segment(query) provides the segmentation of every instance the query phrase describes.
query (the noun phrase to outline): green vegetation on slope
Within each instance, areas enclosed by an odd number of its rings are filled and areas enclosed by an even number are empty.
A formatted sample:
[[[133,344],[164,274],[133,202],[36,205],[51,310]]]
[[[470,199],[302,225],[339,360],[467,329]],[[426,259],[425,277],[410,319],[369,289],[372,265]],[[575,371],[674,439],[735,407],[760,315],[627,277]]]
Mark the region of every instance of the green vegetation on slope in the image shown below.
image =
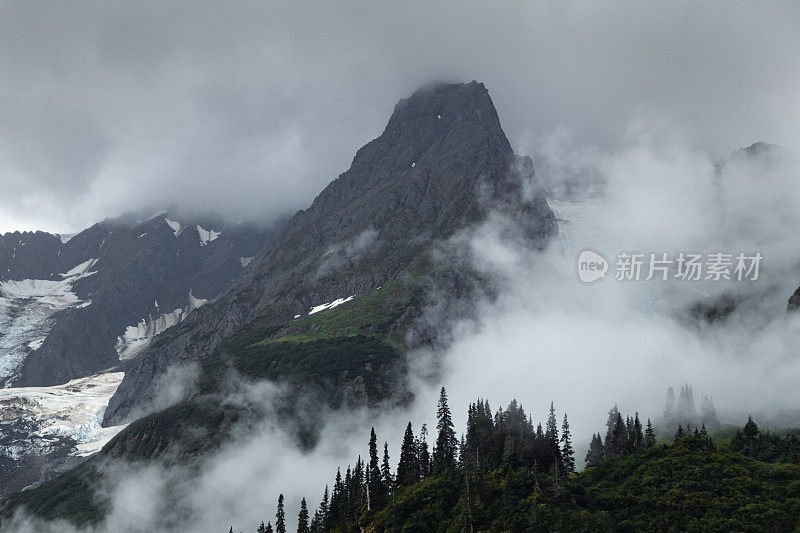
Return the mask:
[[[402,279],[392,281],[378,289],[356,297],[351,300],[332,309],[298,318],[286,324],[271,336],[260,341],[260,344],[282,341],[304,342],[319,339],[361,335],[381,339],[393,345],[402,351],[405,350],[404,328],[394,327],[407,311],[421,301],[421,288],[409,280]]]
[[[452,473],[434,476],[397,492],[388,506],[377,513],[365,512],[360,519],[367,531],[463,531],[472,525],[475,531],[795,531],[800,524],[800,466],[792,464],[766,464],[729,451],[703,449],[692,434],[674,445],[660,446],[622,458],[610,460],[565,479],[557,480],[551,475],[526,468],[512,466],[471,474],[468,498],[465,475]]]
[[[94,458],[62,474],[32,490],[23,491],[10,496],[4,501],[3,514],[4,518],[10,516],[13,510],[23,508],[34,511],[37,516],[49,520],[68,518],[73,524],[80,525],[97,522],[102,518],[108,506],[99,502],[95,497],[101,477],[97,467],[98,460]]]

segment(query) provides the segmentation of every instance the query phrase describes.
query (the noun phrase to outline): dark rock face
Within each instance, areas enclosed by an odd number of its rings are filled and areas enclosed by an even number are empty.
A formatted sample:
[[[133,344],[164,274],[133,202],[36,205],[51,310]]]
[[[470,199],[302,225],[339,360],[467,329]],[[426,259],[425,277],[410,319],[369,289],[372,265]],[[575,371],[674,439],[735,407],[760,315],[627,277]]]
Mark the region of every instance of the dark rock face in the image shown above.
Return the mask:
[[[63,246],[59,237],[45,232],[38,231],[36,232],[12,232],[0,235],[0,280],[29,278],[36,279],[51,279],[53,275],[53,258],[57,256],[58,250]]]
[[[48,322],[47,335],[39,347],[30,351],[17,374],[8,380],[15,386],[43,386],[60,384],[119,364],[119,355],[115,345],[128,326],[136,326],[142,319],[148,320],[187,306],[190,297],[209,300],[231,286],[244,269],[241,258],[254,256],[267,240],[267,232],[246,227],[225,228],[219,222],[191,221],[177,217],[183,224],[176,230],[169,214],[161,214],[143,221],[127,216],[98,223],[62,244],[60,237],[40,232],[23,234],[11,233],[0,236],[0,279],[22,280],[29,279],[61,281],[65,272],[86,261],[96,259],[89,269],[93,274],[75,280],[70,289],[85,305],[68,307],[55,313]],[[222,231],[215,239],[204,243],[198,224],[205,230]]]
[[[791,296],[788,301],[787,310],[790,312],[797,312],[800,308],[800,287]]]
[[[532,239],[546,239],[556,232],[555,219],[541,193],[523,199],[522,180],[533,176],[531,159],[515,157],[502,128],[488,92],[481,83],[428,86],[398,103],[382,135],[358,150],[349,169],[328,185],[307,209],[299,212],[286,223],[275,240],[266,246],[254,261],[258,267],[248,271],[232,292],[191,315],[187,320],[162,335],[151,347],[132,362],[121,385],[106,411],[105,424],[116,424],[126,419],[131,411],[154,396],[154,381],[170,366],[209,358],[220,341],[256,319],[268,324],[283,324],[295,315],[307,313],[310,307],[351,295],[365,293],[410,272],[435,241],[448,238],[459,229],[482,219],[490,208],[505,209],[517,219]]]

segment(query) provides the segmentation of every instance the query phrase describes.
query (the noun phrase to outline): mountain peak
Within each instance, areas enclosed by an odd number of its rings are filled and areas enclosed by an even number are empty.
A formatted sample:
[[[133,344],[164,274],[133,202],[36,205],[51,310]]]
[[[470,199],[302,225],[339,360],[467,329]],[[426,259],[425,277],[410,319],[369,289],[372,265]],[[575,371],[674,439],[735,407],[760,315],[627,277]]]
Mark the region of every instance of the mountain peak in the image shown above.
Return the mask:
[[[541,193],[529,199],[522,194],[523,181],[534,177],[531,159],[516,157],[500,125],[499,118],[486,88],[478,82],[465,83],[428,85],[397,103],[383,133],[357,151],[350,168],[330,183],[307,208],[289,219],[272,242],[264,248],[245,278],[229,293],[204,310],[202,315],[191,316],[170,334],[170,340],[140,354],[130,364],[126,376],[105,412],[105,423],[114,425],[126,419],[135,407],[153,398],[158,377],[173,362],[206,359],[214,354],[219,341],[255,321],[270,326],[285,324],[323,302],[330,302],[353,295],[369,293],[424,266],[434,245],[463,228],[484,219],[491,208],[509,211],[532,241],[540,242],[555,233],[555,219]]]
[[[436,134],[455,128],[460,135],[453,142],[473,144],[482,143],[504,155],[511,155],[513,151],[503,131],[495,108],[488,91],[482,83],[473,81],[469,83],[448,84],[444,83],[429,84],[420,88],[409,97],[400,100],[388,122],[384,135],[406,135],[408,140],[414,141],[421,146],[433,141]]]
[[[368,177],[368,183],[375,183],[399,172],[409,171],[419,165],[443,156],[453,157],[457,152],[461,156],[468,156],[470,164],[481,165],[512,156],[513,151],[502,129],[496,110],[487,90],[483,84],[474,81],[469,83],[427,85],[397,103],[384,131],[381,135],[357,151],[350,168],[344,175],[360,175]]]

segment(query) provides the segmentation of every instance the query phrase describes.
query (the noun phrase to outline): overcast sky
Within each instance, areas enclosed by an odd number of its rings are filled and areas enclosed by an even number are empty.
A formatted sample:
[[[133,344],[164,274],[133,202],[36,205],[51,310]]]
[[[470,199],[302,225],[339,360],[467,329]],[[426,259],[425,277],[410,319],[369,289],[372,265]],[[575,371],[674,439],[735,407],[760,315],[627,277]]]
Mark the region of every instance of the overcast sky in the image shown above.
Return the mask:
[[[396,101],[429,80],[483,80],[492,95],[512,145],[531,152],[556,133],[571,137],[574,144],[612,151],[635,124],[678,131],[690,145],[717,158],[760,139],[800,151],[800,4],[789,2],[606,2],[593,0],[564,6],[565,2],[326,2],[298,4],[294,2],[0,2],[0,231],[38,228],[69,233],[129,209],[154,209],[171,204],[246,219],[267,219],[306,206],[320,189],[348,167],[356,149],[381,132]]]

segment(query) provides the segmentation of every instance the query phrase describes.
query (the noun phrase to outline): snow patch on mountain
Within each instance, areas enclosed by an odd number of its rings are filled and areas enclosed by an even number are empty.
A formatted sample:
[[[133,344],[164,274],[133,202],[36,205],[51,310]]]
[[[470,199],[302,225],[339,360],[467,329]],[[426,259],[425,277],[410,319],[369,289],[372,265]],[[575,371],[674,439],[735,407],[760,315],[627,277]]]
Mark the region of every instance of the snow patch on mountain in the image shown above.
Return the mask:
[[[178,237],[183,230],[184,229],[182,225],[178,222],[170,220],[165,218],[165,222],[171,227],[174,233],[175,237]]]
[[[250,262],[255,258],[253,257],[240,257],[239,260],[243,268],[250,264]]]
[[[222,231],[217,232],[212,229],[208,230],[204,229],[201,225],[196,225],[199,237],[201,242],[201,246],[207,245],[208,243],[213,241],[219,237],[222,233]]]
[[[118,339],[115,347],[121,361],[133,358],[146,348],[154,337],[185,319],[189,313],[205,304],[208,300],[194,297],[190,290],[187,305],[182,308],[178,308],[168,313],[163,313],[156,317],[149,315],[147,319],[142,318],[138,324],[126,327],[125,332]]]
[[[94,274],[97,272],[89,270],[98,262],[99,258],[91,258],[71,269],[67,272],[59,275],[66,280],[73,282],[78,279],[86,277]]]
[[[322,304],[318,306],[312,307],[310,311],[309,310],[309,315],[313,314],[330,309],[334,308],[353,299],[355,296],[350,296],[346,298],[341,298],[328,303]]]
[[[27,346],[33,350],[36,350],[40,348],[43,343],[45,339],[45,337],[41,337],[39,338],[34,340],[28,343]]]

